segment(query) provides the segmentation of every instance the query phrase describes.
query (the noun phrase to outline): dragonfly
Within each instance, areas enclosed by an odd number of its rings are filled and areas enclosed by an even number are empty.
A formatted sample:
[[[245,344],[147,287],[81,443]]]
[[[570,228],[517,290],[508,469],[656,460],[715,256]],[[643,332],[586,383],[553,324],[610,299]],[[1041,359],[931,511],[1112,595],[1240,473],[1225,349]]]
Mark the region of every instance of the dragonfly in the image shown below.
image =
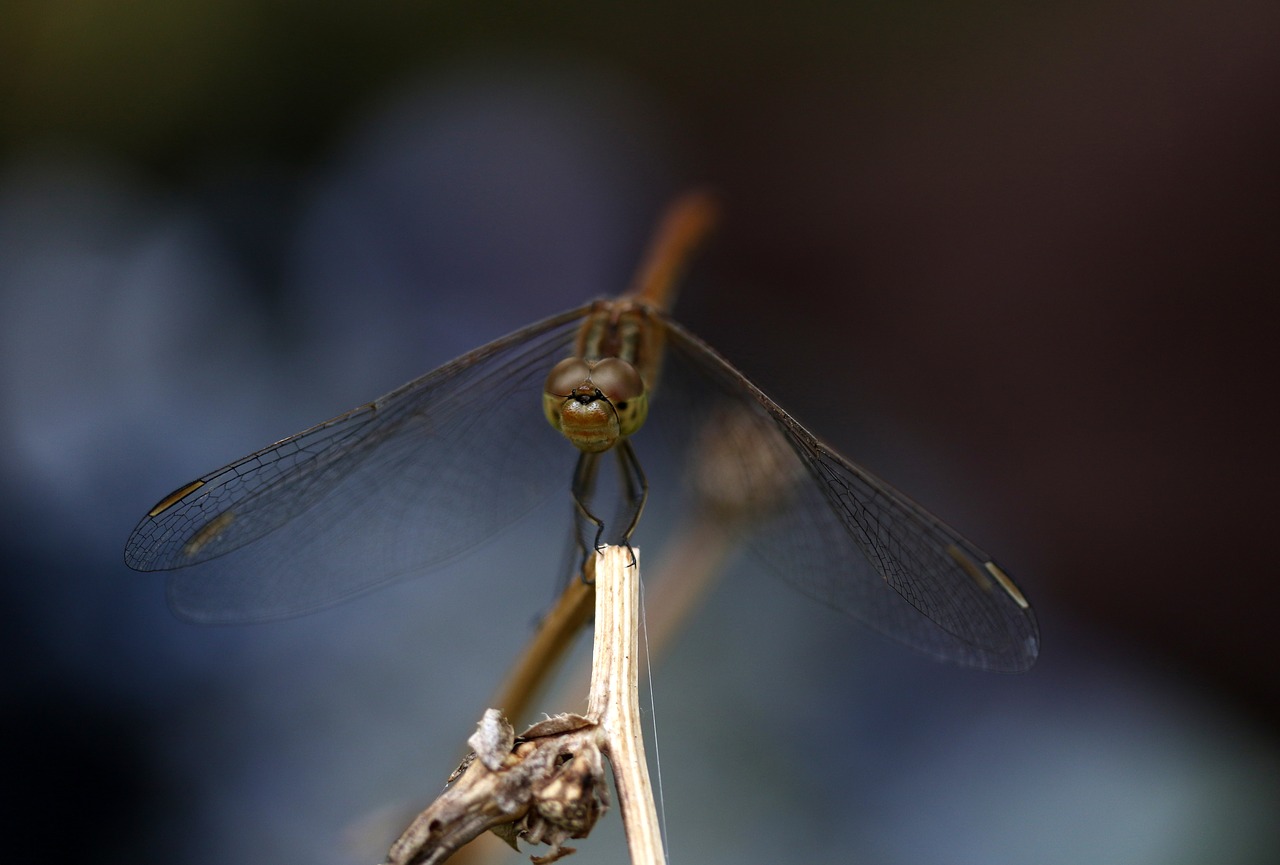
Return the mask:
[[[163,498],[142,517],[126,543],[124,562],[139,571],[168,571],[169,604],[180,617],[200,622],[242,622],[296,616],[448,563],[472,551],[540,505],[569,478],[580,546],[631,542],[651,490],[632,439],[687,449],[727,406],[766,430],[788,465],[788,484],[757,483],[772,499],[741,531],[741,544],[757,560],[805,594],[908,646],[943,660],[990,671],[1017,672],[1030,668],[1039,653],[1039,626],[1024,593],[993,558],[903,493],[824,444],[713,349],[670,316],[676,278],[690,250],[707,231],[715,209],[707,195],[692,193],[675,203],[662,223],[632,289],[617,298],[591,301],[490,342],[376,399],[193,480]],[[610,453],[620,467],[621,502],[616,519],[599,518],[592,500],[598,465]],[[759,472],[760,460],[745,447],[722,449],[716,460],[746,479]]]

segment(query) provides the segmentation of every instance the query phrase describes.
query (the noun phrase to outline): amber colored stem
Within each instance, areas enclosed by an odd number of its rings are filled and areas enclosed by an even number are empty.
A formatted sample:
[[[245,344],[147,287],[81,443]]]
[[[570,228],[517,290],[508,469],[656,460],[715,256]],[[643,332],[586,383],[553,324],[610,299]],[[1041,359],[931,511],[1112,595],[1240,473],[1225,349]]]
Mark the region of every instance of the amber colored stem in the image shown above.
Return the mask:
[[[527,717],[531,704],[591,616],[594,602],[594,587],[576,574],[566,586],[555,607],[541,623],[536,634],[508,675],[501,689],[490,704],[501,709],[512,722],[518,724]]]
[[[718,220],[719,209],[714,197],[706,190],[698,189],[683,194],[669,206],[650,243],[632,286],[623,296],[634,298],[661,311],[669,311],[673,303],[675,285],[685,268],[692,252],[705,238]]]

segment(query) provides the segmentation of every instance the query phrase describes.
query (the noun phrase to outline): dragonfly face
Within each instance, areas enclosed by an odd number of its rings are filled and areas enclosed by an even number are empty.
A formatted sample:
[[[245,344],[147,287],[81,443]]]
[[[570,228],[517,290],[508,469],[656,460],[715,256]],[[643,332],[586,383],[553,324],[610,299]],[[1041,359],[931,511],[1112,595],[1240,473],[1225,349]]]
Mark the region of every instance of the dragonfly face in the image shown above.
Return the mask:
[[[563,433],[583,453],[601,453],[638,431],[647,417],[649,400],[658,382],[665,342],[664,328],[649,300],[631,297],[597,301],[583,320],[574,343],[575,357],[563,360],[552,369],[544,385],[543,410],[552,427]]]
[[[549,422],[580,450],[589,453],[600,453],[612,448],[618,441],[637,432],[647,416],[648,396],[644,381],[631,363],[616,357],[592,361],[570,357],[557,364],[548,376],[543,395],[544,412]]]

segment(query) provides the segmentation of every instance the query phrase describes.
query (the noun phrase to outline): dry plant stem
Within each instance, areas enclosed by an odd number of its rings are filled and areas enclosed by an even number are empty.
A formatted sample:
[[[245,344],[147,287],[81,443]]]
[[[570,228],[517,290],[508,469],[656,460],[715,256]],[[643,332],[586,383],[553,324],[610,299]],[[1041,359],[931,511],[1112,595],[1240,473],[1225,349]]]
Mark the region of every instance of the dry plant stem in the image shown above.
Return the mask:
[[[652,662],[677,635],[685,621],[701,606],[701,602],[722,571],[726,559],[734,545],[734,535],[728,524],[701,508],[664,551],[656,579],[650,580],[646,589],[646,656]],[[454,854],[451,862],[468,863],[506,861],[510,849],[478,840]],[[591,670],[586,664],[567,679],[549,705],[569,705],[576,701],[587,687]],[[504,693],[527,680],[515,674]],[[554,613],[544,621],[544,628],[553,628],[558,616]],[[515,669],[528,671],[529,665],[523,662]],[[544,642],[543,634],[535,636],[534,644]],[[563,599],[558,609],[564,608],[568,601]],[[590,599],[590,587],[583,587]],[[497,705],[513,706],[513,701]],[[571,631],[565,638],[572,639]],[[536,653],[531,645],[529,652]]]
[[[668,647],[679,635],[687,622],[701,607],[703,601],[721,576],[728,558],[737,543],[731,525],[703,510],[695,512],[663,549],[657,567],[649,571],[657,574],[646,583],[646,656],[651,664],[656,664]],[[567,705],[587,688],[591,670],[585,662],[567,674],[549,701],[549,705]]]
[[[537,865],[547,865],[573,852],[564,842],[587,836],[610,803],[603,761],[611,763],[632,861],[636,865],[660,865],[664,862],[656,809],[644,754],[639,717],[637,659],[639,610],[639,552],[625,547],[606,547],[593,560],[596,574],[594,661],[586,716],[563,714],[545,719],[518,736],[499,710],[489,709],[468,742],[472,752],[454,774],[444,792],[415,819],[389,850],[386,865],[438,865],[484,832],[491,831],[514,845],[518,839],[551,847],[545,856],[532,858]]]
[[[638,642],[640,559],[638,550],[609,546],[596,557],[596,614],[591,686],[589,694],[587,717],[597,722],[604,736],[603,750],[612,765],[622,818],[633,865],[659,865],[664,862],[657,812],[645,757],[639,712],[637,657]]]

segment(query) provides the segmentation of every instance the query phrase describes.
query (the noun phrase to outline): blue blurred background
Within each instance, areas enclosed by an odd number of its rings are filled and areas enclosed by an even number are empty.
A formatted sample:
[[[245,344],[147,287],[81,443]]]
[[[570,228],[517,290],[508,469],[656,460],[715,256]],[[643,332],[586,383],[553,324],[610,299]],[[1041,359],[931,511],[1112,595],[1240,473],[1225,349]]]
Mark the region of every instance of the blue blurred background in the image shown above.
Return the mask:
[[[1280,262],[1280,7],[1273,2],[726,4],[314,4],[143,0],[135,3],[9,4],[0,9],[0,534],[4,567],[6,860],[85,857],[99,863],[377,862],[405,814],[433,799],[487,698],[554,589],[501,579],[522,544],[507,536],[453,568],[305,618],[252,627],[194,628],[168,614],[161,579],[127,571],[120,550],[135,521],[164,493],[216,466],[377,395],[519,325],[624,286],[662,204],[689,185],[712,184],[724,201],[724,224],[693,270],[677,314],[821,436],[924,502],[1001,559],[1035,603],[1045,639],[1041,663],[1024,677],[989,676],[936,664],[872,637],[767,578],[732,573],[655,671],[655,703],[673,862],[809,861],[887,863],[1260,863],[1280,860],[1280,658],[1274,630],[1280,591],[1274,547],[1274,289]],[[580,851],[581,861],[624,861],[616,814]]]

